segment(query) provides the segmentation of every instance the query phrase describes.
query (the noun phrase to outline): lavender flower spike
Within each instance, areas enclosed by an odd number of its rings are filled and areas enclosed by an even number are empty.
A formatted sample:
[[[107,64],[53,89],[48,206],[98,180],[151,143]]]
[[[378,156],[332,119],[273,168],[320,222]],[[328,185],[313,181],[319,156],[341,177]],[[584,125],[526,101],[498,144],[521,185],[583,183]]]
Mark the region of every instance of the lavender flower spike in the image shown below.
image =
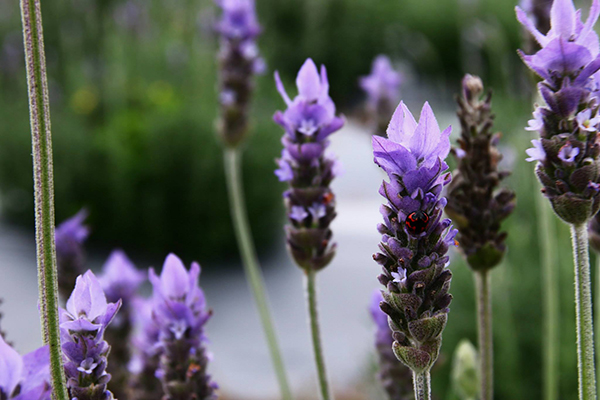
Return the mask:
[[[550,201],[557,215],[567,223],[582,224],[589,220],[600,209],[600,164],[598,159],[600,148],[596,141],[598,129],[598,102],[595,95],[598,85],[597,72],[600,68],[600,60],[598,38],[593,27],[600,13],[600,1],[593,0],[589,18],[583,23],[571,0],[555,0],[551,9],[551,30],[545,35],[539,32],[522,9],[517,7],[517,18],[533,34],[542,49],[532,55],[521,55],[526,65],[544,80],[537,85],[546,105],[538,106],[534,114],[541,142],[528,152],[530,161],[537,161],[536,172],[543,186],[543,192]]]
[[[362,89],[366,92],[368,101],[368,111],[372,119],[376,121],[377,127],[375,134],[381,136],[385,136],[387,126],[394,109],[400,98],[399,88],[402,81],[402,77],[400,73],[394,70],[390,60],[386,55],[380,55],[375,58],[372,65],[371,74],[360,78],[359,83]]]
[[[273,120],[286,130],[282,140],[284,147],[281,158],[277,162],[279,166],[275,173],[281,181],[287,181],[290,187],[284,194],[289,223],[286,229],[288,249],[296,262],[302,269],[318,271],[330,263],[335,253],[335,245],[331,244],[332,233],[329,226],[335,215],[335,198],[329,186],[336,175],[336,160],[326,153],[329,142],[328,137],[343,126],[344,120],[335,115],[335,106],[329,95],[329,86],[325,66],[321,67],[320,74],[313,60],[307,59],[299,71],[296,81],[299,94],[292,100],[287,94],[277,72],[275,78],[278,90],[288,106],[284,112],[276,111]]]
[[[88,215],[87,210],[83,209],[76,214],[56,227],[55,232],[56,254],[57,261],[59,290],[64,300],[68,298],[75,283],[76,278],[84,272],[85,255],[83,245],[89,234],[89,228],[83,224]]]
[[[394,113],[387,131],[388,139],[373,136],[374,161],[389,175],[389,182],[384,181],[379,192],[387,200],[387,204],[380,207],[385,222],[377,227],[382,236],[379,253],[374,255],[374,260],[383,267],[383,272],[378,278],[383,286],[381,308],[387,315],[394,339],[393,350],[397,358],[414,371],[416,400],[429,399],[429,371],[436,360],[441,346],[441,335],[446,323],[452,297],[449,293],[451,273],[447,268],[449,258],[446,254],[450,246],[455,245],[457,230],[452,228],[450,219],[442,219],[443,210],[447,202],[441,195],[442,190],[451,180],[447,165],[444,161],[450,150],[450,127],[441,132],[429,103],[424,104],[418,124],[402,101]]]
[[[153,301],[152,318],[159,329],[158,338],[161,349],[160,365],[157,375],[162,381],[166,400],[184,400],[189,399],[208,400],[217,399],[215,391],[218,387],[211,379],[206,370],[209,359],[205,345],[204,326],[212,314],[207,310],[204,295],[198,283],[200,272],[200,265],[193,262],[189,273],[180,259],[172,253],[166,258],[160,278],[151,267],[149,277],[153,287]]]
[[[108,302],[116,303],[121,300],[122,306],[112,323],[105,331],[106,341],[111,344],[111,362],[108,366],[108,371],[112,377],[110,388],[116,398],[125,399],[129,378],[128,366],[131,356],[131,349],[130,340],[133,328],[133,317],[134,307],[133,303],[137,289],[146,278],[146,274],[136,269],[134,265],[122,250],[114,250],[110,255],[103,268],[103,273],[98,279],[106,296]]]
[[[103,400],[114,399],[113,395],[106,387],[112,376],[106,372],[107,362],[110,346],[104,339],[104,334],[108,325],[110,324],[121,305],[120,299],[117,303],[108,303],[99,281],[89,269],[85,274],[77,278],[75,288],[67,302],[66,309],[61,309],[61,327],[62,346],[65,362],[65,370],[70,398],[75,398],[79,400]]]
[[[221,39],[221,46],[219,55],[220,71],[220,94],[221,116],[218,126],[223,141],[229,147],[236,147],[245,137],[248,127],[249,104],[254,85],[253,78],[255,74],[264,72],[265,67],[263,59],[259,55],[256,39],[261,30],[256,15],[254,0],[216,0],[216,2],[223,10],[222,16],[216,27]]]
[[[379,359],[379,371],[378,376],[388,396],[389,400],[410,400],[414,399],[412,388],[412,374],[411,370],[398,360],[392,349],[392,344],[394,340],[392,337],[392,332],[389,326],[387,315],[380,310],[380,303],[384,300],[379,290],[376,290],[373,294],[369,310],[373,320],[376,325],[376,337],[375,344]]]
[[[10,399],[19,400],[51,400],[51,395],[50,376],[49,367],[50,363],[49,350],[48,346],[41,347],[29,353],[22,357],[10,346],[6,343],[0,334],[0,400],[6,400]]]

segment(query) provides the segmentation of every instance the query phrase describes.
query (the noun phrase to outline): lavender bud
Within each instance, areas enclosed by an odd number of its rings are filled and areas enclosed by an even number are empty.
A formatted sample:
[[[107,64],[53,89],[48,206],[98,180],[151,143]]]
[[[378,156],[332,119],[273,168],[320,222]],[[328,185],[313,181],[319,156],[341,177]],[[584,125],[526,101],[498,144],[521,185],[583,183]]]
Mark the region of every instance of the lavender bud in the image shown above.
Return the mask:
[[[85,255],[83,243],[87,238],[89,234],[89,228],[83,224],[88,215],[87,210],[83,209],[72,217],[66,220],[56,227],[55,232],[56,254],[58,273],[58,277],[59,291],[63,299],[67,299],[71,294],[71,290],[75,285],[76,278],[80,275],[84,273]]]
[[[60,310],[60,323],[62,346],[65,361],[64,365],[70,397],[80,400],[103,400],[114,399],[113,395],[106,387],[112,376],[106,371],[108,355],[110,351],[110,346],[104,339],[104,334],[108,325],[110,324],[121,305],[121,301],[114,303],[108,303],[99,281],[89,269],[85,274],[77,277],[75,288],[67,301],[66,308]]]
[[[335,253],[335,245],[331,241],[332,233],[329,226],[335,215],[335,197],[330,187],[330,183],[338,173],[337,161],[325,151],[329,144],[328,136],[341,128],[344,122],[342,118],[335,116],[335,106],[328,93],[329,87],[325,66],[321,67],[320,75],[312,59],[308,59],[299,71],[296,82],[299,93],[293,101],[288,97],[277,72],[275,76],[277,87],[288,107],[284,112],[279,111],[275,113],[274,120],[286,130],[282,140],[284,147],[281,158],[277,160],[279,167],[275,172],[280,181],[288,182],[289,188],[284,194],[289,223],[286,228],[288,249],[296,262],[301,268],[308,270],[320,270],[330,263]]]
[[[221,114],[218,124],[218,130],[225,145],[229,147],[235,147],[245,138],[248,128],[249,103],[254,87],[253,78],[255,74],[263,72],[265,68],[263,59],[259,55],[256,39],[261,30],[257,20],[254,4],[254,0],[215,0],[222,9],[222,16],[216,27],[221,39],[219,61],[220,77],[219,81],[220,91],[220,104]]]
[[[380,193],[388,202],[383,214],[385,224],[393,235],[384,236],[380,247],[386,250],[383,254],[388,260],[382,264],[391,278],[382,294],[385,301],[381,303],[381,310],[388,314],[390,327],[404,336],[405,341],[394,341],[392,348],[396,357],[418,374],[428,371],[437,359],[441,343],[441,335],[447,320],[451,272],[447,270],[448,258],[445,254],[450,246],[454,245],[457,230],[452,228],[450,220],[441,218],[446,200],[440,196],[442,187],[450,182],[448,167],[444,161],[450,150],[450,126],[442,132],[429,105],[425,102],[418,124],[402,101],[394,113],[387,131],[388,139],[373,136],[374,161],[388,174],[389,182],[383,181]]]
[[[501,223],[510,213],[514,207],[515,195],[511,190],[499,188],[500,181],[506,174],[499,174],[498,166],[502,156],[496,147],[498,134],[491,132],[494,116],[491,112],[491,92],[482,99],[483,85],[479,77],[465,75],[462,86],[463,97],[456,97],[459,108],[457,114],[461,124],[461,135],[458,141],[462,155],[457,157],[458,169],[448,189],[448,203],[445,211],[457,224],[459,229],[458,240],[470,266],[475,270],[489,269],[500,263],[506,250],[505,240],[506,236],[500,229]],[[458,155],[458,148],[454,153]]]

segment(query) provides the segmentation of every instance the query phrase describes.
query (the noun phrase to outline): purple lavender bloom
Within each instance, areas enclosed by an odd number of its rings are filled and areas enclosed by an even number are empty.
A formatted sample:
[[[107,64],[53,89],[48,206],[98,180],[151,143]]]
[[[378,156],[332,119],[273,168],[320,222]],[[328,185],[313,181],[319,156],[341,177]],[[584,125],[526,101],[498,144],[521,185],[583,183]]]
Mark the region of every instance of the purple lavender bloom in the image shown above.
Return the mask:
[[[221,136],[225,144],[230,147],[235,147],[245,138],[248,128],[249,103],[254,87],[253,76],[262,73],[266,69],[264,60],[260,56],[256,40],[261,31],[256,14],[254,0],[216,0],[217,5],[222,8],[222,16],[215,28],[221,39],[219,58],[220,66],[220,100],[221,115],[218,125]]]
[[[392,345],[394,341],[391,330],[388,323],[388,316],[380,309],[380,303],[384,300],[380,290],[376,290],[372,296],[371,303],[369,309],[371,316],[376,326],[376,334],[375,345],[379,359],[379,368],[378,377],[390,400],[407,400],[414,399],[411,370],[397,359],[392,349]]]
[[[158,329],[158,339],[161,349],[160,364],[156,374],[161,379],[167,400],[194,398],[200,400],[215,400],[217,386],[206,372],[209,359],[205,345],[207,340],[204,334],[204,327],[212,313],[207,309],[204,294],[199,285],[200,266],[193,261],[189,273],[180,259],[172,253],[166,258],[160,278],[151,267],[149,277],[153,287],[152,318]]]
[[[535,148],[528,150],[528,161],[537,161],[536,173],[543,186],[542,192],[550,201],[557,215],[568,223],[579,224],[587,221],[600,209],[600,163],[598,159],[600,148],[596,140],[599,120],[594,117],[598,112],[598,79],[600,75],[600,54],[599,39],[593,28],[600,14],[600,0],[593,0],[588,18],[584,23],[580,20],[581,10],[576,10],[572,0],[555,0],[550,11],[550,29],[546,35],[539,32],[523,10],[517,7],[517,18],[532,34],[542,48],[533,55],[521,55],[526,65],[544,80],[537,86],[547,105],[538,106],[534,114],[534,121],[527,130],[537,130],[541,136],[539,142],[534,142]]]
[[[106,296],[108,302],[117,302],[121,300],[122,304],[121,309],[105,332],[106,341],[111,344],[111,362],[108,366],[108,373],[112,375],[111,390],[117,399],[126,397],[128,383],[130,379],[128,367],[131,357],[131,349],[130,340],[133,329],[133,302],[137,291],[142,282],[146,280],[146,274],[137,270],[133,264],[122,250],[114,250],[110,255],[103,268],[103,273],[98,279]]]
[[[129,303],[133,298],[139,287],[146,280],[146,275],[142,272],[137,270],[135,266],[127,256],[123,250],[114,250],[110,255],[103,267],[103,273],[98,279],[106,296],[108,302],[116,302],[120,299],[125,303]]]
[[[134,353],[128,367],[133,376],[130,384],[131,394],[131,398],[135,399],[156,400],[162,400],[163,391],[160,380],[157,378],[156,373],[159,368],[161,345],[159,341],[159,329],[152,317],[153,302],[152,299],[145,299],[137,297],[133,301],[134,305],[133,308],[137,311],[133,315],[137,333],[133,338]]]
[[[89,234],[89,228],[83,224],[88,215],[87,210],[83,209],[72,217],[66,220],[56,227],[55,232],[56,253],[60,294],[64,299],[68,298],[75,284],[76,278],[84,272],[85,256],[83,245]]]
[[[371,74],[360,78],[359,83],[362,89],[367,93],[368,103],[368,112],[373,120],[377,121],[377,129],[376,134],[380,136],[385,136],[385,131],[389,120],[393,112],[394,107],[398,102],[400,98],[400,85],[402,82],[402,77],[400,73],[394,70],[390,60],[386,55],[380,55],[375,58],[372,65]]]
[[[330,242],[332,234],[329,225],[335,217],[335,200],[329,185],[335,176],[336,160],[325,151],[329,145],[328,136],[341,128],[344,122],[343,118],[337,117],[335,105],[329,95],[329,86],[325,66],[321,67],[320,74],[313,60],[307,59],[299,71],[296,81],[298,95],[292,100],[286,92],[277,71],[275,76],[277,88],[287,105],[286,111],[277,111],[274,116],[274,121],[284,128],[285,132],[282,141],[284,147],[281,158],[277,162],[279,168],[274,172],[280,180],[288,182],[290,188],[284,192],[284,196],[290,224],[286,227],[287,243],[291,254],[300,268],[318,270],[324,268],[333,258],[336,246]]]
[[[9,399],[20,400],[51,400],[51,392],[49,366],[50,362],[49,357],[49,350],[48,346],[41,347],[29,353],[22,357],[10,346],[5,342],[2,336],[0,336],[0,399],[5,400]]]
[[[78,277],[73,292],[66,303],[66,309],[61,309],[60,322],[62,346],[65,362],[65,369],[70,397],[80,400],[105,400],[113,398],[113,394],[107,390],[107,384],[112,377],[106,370],[110,346],[104,339],[104,333],[122,304],[120,300],[116,303],[108,303],[99,281],[89,269],[84,275]]]
[[[373,135],[374,161],[388,174],[389,182],[383,181],[380,193],[388,202],[380,208],[385,222],[377,227],[383,238],[379,246],[380,252],[372,257],[382,266],[383,273],[377,278],[384,287],[381,308],[388,316],[394,339],[393,348],[396,357],[418,374],[427,372],[436,361],[441,344],[441,335],[447,320],[448,307],[452,298],[448,292],[452,273],[445,267],[449,264],[448,249],[455,244],[456,229],[452,228],[450,219],[442,219],[443,210],[447,202],[441,195],[442,189],[452,180],[444,161],[450,150],[449,136],[451,127],[441,131],[429,104],[424,104],[418,124],[404,103],[399,103],[388,128],[388,139]]]

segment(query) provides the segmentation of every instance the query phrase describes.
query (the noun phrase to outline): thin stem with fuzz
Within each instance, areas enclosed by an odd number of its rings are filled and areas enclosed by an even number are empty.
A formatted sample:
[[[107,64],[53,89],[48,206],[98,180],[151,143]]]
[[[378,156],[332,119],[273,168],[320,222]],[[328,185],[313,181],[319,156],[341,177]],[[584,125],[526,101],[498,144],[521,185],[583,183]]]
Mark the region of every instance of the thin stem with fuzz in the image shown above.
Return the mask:
[[[421,373],[417,373],[413,371],[413,381],[415,397],[415,400],[431,400],[431,383],[430,372],[428,371]]]
[[[481,378],[480,382],[481,386],[481,400],[493,400],[493,345],[492,322],[491,295],[491,278],[489,270],[480,270],[475,272],[477,306],[478,338],[478,343],[480,356],[479,358]]]
[[[322,400],[328,400],[333,399],[329,386],[326,370],[320,334],[320,327],[318,317],[316,286],[316,272],[310,269],[305,271],[306,275],[306,286],[310,326],[311,330],[311,335],[314,353],[318,376],[319,386]]]
[[[241,176],[241,154],[239,148],[225,148],[224,153],[225,169],[232,219],[247,279],[255,300],[269,348],[273,365],[280,388],[282,400],[291,400],[292,396],[289,386],[282,356],[280,350],[268,302],[264,281],[255,249],[248,220],[243,191]]]
[[[40,0],[21,0],[21,8],[29,98],[34,178],[37,265],[43,342],[49,345],[50,359],[50,371],[52,386],[52,397],[56,400],[67,400],[68,396],[63,364],[59,325],[57,269],[54,236],[55,221],[54,206],[53,165],[49,102]]]
[[[596,379],[594,353],[594,347],[591,288],[590,271],[588,248],[588,238],[587,223],[582,224],[571,224],[571,229],[575,274],[575,295],[576,317],[577,345],[577,353],[579,396],[579,400],[591,400],[596,399]]]

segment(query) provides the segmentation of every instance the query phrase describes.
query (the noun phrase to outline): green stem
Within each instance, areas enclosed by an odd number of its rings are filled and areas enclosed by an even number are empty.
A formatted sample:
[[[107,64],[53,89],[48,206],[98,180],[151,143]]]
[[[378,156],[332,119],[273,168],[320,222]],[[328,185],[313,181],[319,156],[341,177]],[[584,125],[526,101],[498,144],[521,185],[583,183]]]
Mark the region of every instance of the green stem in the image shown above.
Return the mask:
[[[279,383],[282,400],[291,400],[292,396],[289,386],[283,361],[279,348],[278,342],[268,303],[264,281],[255,250],[252,238],[246,210],[241,177],[241,154],[239,149],[226,148],[224,152],[225,167],[231,212],[237,240],[248,282],[254,297],[268,345],[274,369]]]
[[[431,385],[430,372],[428,371],[421,373],[417,373],[413,371],[413,384],[415,396],[415,400],[431,400]]]
[[[54,213],[53,164],[49,103],[40,0],[21,0],[21,7],[29,97],[34,179],[38,281],[43,342],[49,345],[50,357],[50,370],[52,385],[52,396],[54,400],[67,400],[68,397],[62,359],[58,311],[58,294],[57,271],[54,237],[55,218]]]
[[[600,340],[597,338],[600,337],[600,254],[596,254],[597,270],[596,272],[597,276],[597,286],[595,298],[595,319],[596,323],[595,327],[596,343],[596,357],[600,357]],[[600,369],[597,369],[596,376],[596,382],[600,381]]]
[[[491,280],[490,271],[486,270],[475,271],[476,286],[478,333],[478,343],[480,355],[479,360],[481,376],[481,391],[481,400],[493,400],[493,345],[492,322],[491,295]]]
[[[535,196],[538,215],[538,240],[540,247],[543,281],[542,289],[543,293],[544,332],[543,339],[543,399],[548,400],[559,400],[559,353],[558,349],[559,343],[559,328],[558,324],[560,312],[559,305],[559,288],[556,246],[556,228],[554,216],[546,199],[537,192]]]
[[[318,317],[316,286],[316,272],[310,269],[306,271],[306,285],[310,327],[314,353],[318,376],[319,386],[322,400],[329,400],[333,398],[329,388],[322,347]]]
[[[593,325],[590,271],[588,248],[588,239],[587,224],[580,224],[578,225],[571,225],[571,229],[575,272],[575,295],[576,317],[577,343],[577,350],[579,393],[579,400],[589,400],[596,399],[596,386],[595,377]]]

